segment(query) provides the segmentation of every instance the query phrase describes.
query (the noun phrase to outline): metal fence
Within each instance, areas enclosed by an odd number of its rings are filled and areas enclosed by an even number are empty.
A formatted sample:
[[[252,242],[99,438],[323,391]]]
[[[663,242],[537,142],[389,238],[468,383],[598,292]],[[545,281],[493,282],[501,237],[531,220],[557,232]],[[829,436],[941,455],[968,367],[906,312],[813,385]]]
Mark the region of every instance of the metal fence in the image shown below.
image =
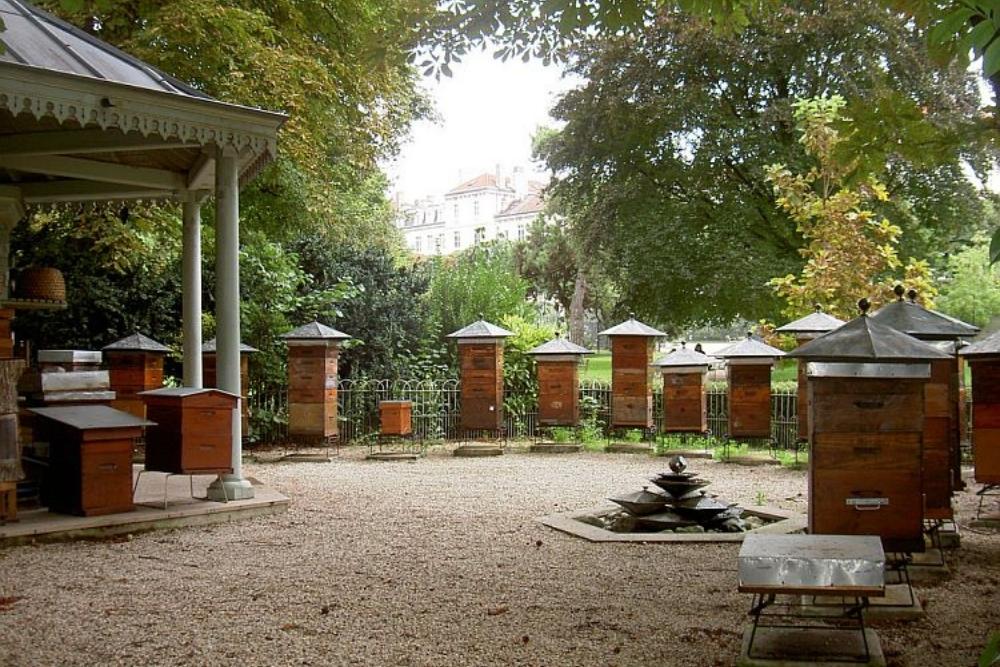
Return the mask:
[[[378,403],[384,400],[410,400],[413,404],[413,430],[416,438],[425,440],[455,438],[459,433],[460,409],[460,392],[458,379],[434,380],[349,380],[340,380],[338,387],[338,415],[340,438],[342,443],[365,442],[376,436],[379,426]],[[251,387],[249,394],[251,417],[251,441],[263,443],[287,442],[287,394],[283,387]],[[773,390],[771,397],[771,418],[772,439],[778,448],[792,449],[797,440],[796,393],[794,389]],[[581,414],[602,429],[608,424],[611,410],[611,390],[609,382],[583,381],[580,388]],[[728,401],[725,387],[716,385],[707,391],[707,407],[709,431],[714,437],[724,437],[728,430]],[[534,411],[521,414],[505,410],[505,424],[507,436],[513,439],[530,439],[538,436],[537,415]],[[656,387],[653,392],[654,426],[657,432],[661,430],[663,418],[662,388]]]

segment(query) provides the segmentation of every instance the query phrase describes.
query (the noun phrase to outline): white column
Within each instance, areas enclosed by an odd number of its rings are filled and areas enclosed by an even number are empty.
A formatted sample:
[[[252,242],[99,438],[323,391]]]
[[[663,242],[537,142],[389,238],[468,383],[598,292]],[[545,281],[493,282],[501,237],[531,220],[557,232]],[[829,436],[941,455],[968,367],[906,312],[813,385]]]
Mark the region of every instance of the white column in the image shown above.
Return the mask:
[[[202,311],[201,240],[201,211],[202,193],[189,192],[183,202],[182,289],[183,355],[183,383],[185,387],[201,388],[203,384],[202,357],[201,351],[202,341]]]
[[[217,151],[215,179],[216,211],[216,287],[215,291],[217,335],[216,370],[218,388],[236,395],[241,396],[240,373],[239,241],[239,193],[237,153],[234,148],[226,147]],[[242,449],[240,407],[238,399],[232,418],[232,463],[233,473],[209,486],[209,495],[213,500],[253,498],[255,492],[249,482],[242,477]]]

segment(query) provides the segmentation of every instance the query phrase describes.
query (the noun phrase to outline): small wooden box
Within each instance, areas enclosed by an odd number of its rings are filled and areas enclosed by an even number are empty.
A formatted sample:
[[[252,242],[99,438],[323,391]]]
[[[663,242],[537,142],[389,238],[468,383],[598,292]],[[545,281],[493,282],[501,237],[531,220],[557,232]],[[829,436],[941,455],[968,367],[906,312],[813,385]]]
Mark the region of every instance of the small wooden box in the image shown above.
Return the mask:
[[[166,388],[141,393],[141,398],[145,401],[148,418],[158,424],[146,430],[146,470],[181,474],[215,474],[232,472],[232,419],[238,400],[238,396],[216,389]]]
[[[708,431],[707,414],[707,396],[704,382],[705,372],[685,373],[671,372],[665,369],[662,373],[663,385],[663,431],[674,433],[704,433]]]
[[[412,434],[412,401],[383,401],[379,402],[380,422],[380,433],[384,436],[395,436],[404,437]]]
[[[142,427],[151,424],[128,413],[105,406],[83,406],[74,406],[31,409],[41,417],[39,427],[43,437],[49,444],[50,460],[48,497],[50,511],[87,516],[133,511],[132,486],[132,455],[134,442],[142,433]]]

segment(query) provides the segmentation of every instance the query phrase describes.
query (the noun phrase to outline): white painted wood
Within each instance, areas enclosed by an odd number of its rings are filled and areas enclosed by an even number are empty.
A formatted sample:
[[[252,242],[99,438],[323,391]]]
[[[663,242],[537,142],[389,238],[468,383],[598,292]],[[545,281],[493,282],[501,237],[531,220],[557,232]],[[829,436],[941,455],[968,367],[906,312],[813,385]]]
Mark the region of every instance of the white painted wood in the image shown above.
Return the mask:
[[[153,199],[174,196],[175,190],[133,186],[84,180],[62,180],[48,182],[26,183],[20,186],[24,202],[30,204],[101,201],[128,199]]]
[[[131,186],[179,191],[186,187],[186,176],[165,170],[132,166],[71,157],[55,156],[18,156],[0,155],[0,168],[49,175],[113,183]]]
[[[201,193],[189,193],[183,204],[182,279],[183,364],[183,381],[185,387],[199,388],[203,387],[203,373],[201,348],[202,344],[201,299],[202,282],[201,269]]]
[[[165,140],[161,138],[144,136],[138,133],[125,134],[116,130],[105,130],[93,129],[35,132],[0,136],[0,155],[17,156],[70,155],[78,153],[94,154],[112,152],[147,151],[191,147],[198,148],[201,144],[193,143],[186,143],[178,139]]]

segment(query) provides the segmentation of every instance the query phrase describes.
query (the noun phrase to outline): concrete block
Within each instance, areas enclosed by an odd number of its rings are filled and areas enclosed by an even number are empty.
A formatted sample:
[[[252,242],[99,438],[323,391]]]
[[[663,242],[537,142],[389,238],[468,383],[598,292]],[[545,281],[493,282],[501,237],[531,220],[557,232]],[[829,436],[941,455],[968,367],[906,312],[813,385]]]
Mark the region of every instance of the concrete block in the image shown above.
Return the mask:
[[[842,667],[848,665],[871,667],[885,667],[886,663],[878,636],[872,628],[865,628],[864,635],[869,647],[869,659],[864,661],[864,642],[860,631],[850,631],[846,629],[832,629],[775,628],[759,627],[754,638],[752,658],[749,654],[752,626],[748,626],[744,632],[741,653],[735,664],[739,667],[800,667],[805,664],[815,667]]]

